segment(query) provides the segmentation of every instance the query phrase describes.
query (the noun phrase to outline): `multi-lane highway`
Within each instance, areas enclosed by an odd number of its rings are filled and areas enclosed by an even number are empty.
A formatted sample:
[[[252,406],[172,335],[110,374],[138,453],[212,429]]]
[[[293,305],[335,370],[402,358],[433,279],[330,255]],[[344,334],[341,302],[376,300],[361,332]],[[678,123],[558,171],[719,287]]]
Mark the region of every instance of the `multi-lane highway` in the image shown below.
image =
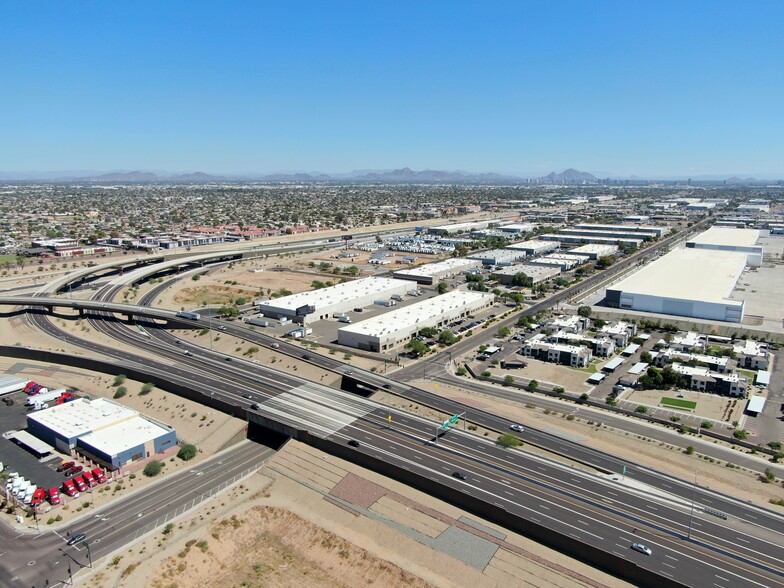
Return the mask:
[[[89,514],[56,531],[20,532],[0,524],[0,587],[7,588],[52,586],[69,583],[70,577],[89,566],[91,556],[93,563],[105,556],[127,548],[132,542],[201,504],[227,486],[256,471],[274,454],[273,450],[251,442],[244,442],[192,468],[162,479],[159,483],[131,495],[95,512],[88,510]],[[79,533],[85,533],[87,545],[67,546],[68,538]],[[90,500],[89,496],[83,496],[80,500]],[[87,547],[91,550],[88,558]]]
[[[256,401],[262,414],[273,417],[281,413],[281,395],[292,412],[298,407],[311,414],[312,429],[341,443],[355,438],[361,444],[357,451],[367,452],[401,468],[415,470],[436,481],[457,486],[468,495],[485,500],[573,537],[578,542],[588,542],[643,566],[696,586],[700,579],[711,578],[721,587],[723,578],[740,585],[783,585],[778,563],[784,554],[781,519],[760,509],[753,509],[702,490],[696,496],[697,507],[689,530],[691,485],[637,468],[628,468],[627,477],[641,482],[650,477],[651,486],[634,489],[620,481],[610,482],[599,476],[591,476],[520,452],[503,450],[490,441],[452,430],[436,447],[431,443],[435,423],[394,410],[391,429],[388,425],[386,408],[369,401],[305,383],[292,375],[269,370],[237,358],[229,365],[220,354],[191,346],[194,356],[182,357],[179,346],[154,338],[144,339],[123,324],[102,323],[112,336],[126,338],[164,358],[168,355],[189,366],[181,370],[161,365],[156,369],[176,371],[178,376],[246,407]],[[597,468],[620,471],[620,461],[608,467],[603,462],[613,458],[528,428],[523,436],[524,440],[554,447],[565,454],[581,451],[584,462],[596,461]],[[718,500],[727,502],[725,510],[737,509],[726,521],[701,512],[701,507]],[[628,549],[636,537],[652,547],[655,555],[648,557]],[[494,415],[482,415],[493,429],[504,430],[509,422]],[[361,375],[381,386],[391,380],[370,373]],[[82,342],[96,351],[111,354],[113,350]],[[462,482],[451,475],[456,471],[466,472],[468,479]],[[392,382],[393,392],[402,392],[407,386]],[[253,399],[242,398],[239,391],[253,390]],[[135,358],[152,369],[155,363]]]

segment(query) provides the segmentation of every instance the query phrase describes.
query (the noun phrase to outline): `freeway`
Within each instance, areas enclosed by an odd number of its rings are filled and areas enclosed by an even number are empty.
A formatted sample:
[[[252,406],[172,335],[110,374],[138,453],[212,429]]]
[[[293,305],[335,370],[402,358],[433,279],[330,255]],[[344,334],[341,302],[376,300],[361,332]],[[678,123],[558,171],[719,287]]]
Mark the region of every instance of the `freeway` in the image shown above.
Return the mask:
[[[250,403],[237,390],[252,390],[260,413],[277,418],[286,410],[319,413],[319,418],[309,428],[342,442],[356,438],[362,443],[358,451],[366,451],[388,463],[398,464],[400,468],[417,470],[434,481],[457,485],[465,494],[497,504],[508,511],[619,555],[630,561],[695,586],[700,578],[715,578],[719,586],[722,578],[731,578],[734,585],[784,585],[778,571],[784,543],[782,532],[744,519],[718,522],[698,509],[691,520],[688,501],[678,500],[670,493],[652,496],[612,481],[571,470],[555,462],[504,449],[476,436],[453,431],[436,446],[432,442],[435,426],[434,422],[393,410],[393,427],[387,427],[387,409],[363,399],[328,389],[323,396],[308,394],[300,379],[236,359],[229,369],[219,354],[194,348],[195,355],[185,358],[189,368],[184,376],[196,387],[200,385],[246,406]],[[656,554],[649,559],[627,550],[635,536],[652,545]],[[169,352],[179,353],[176,347],[149,340],[141,347],[152,346],[162,356]],[[451,477],[454,471],[468,472],[469,479],[464,481]],[[84,341],[82,345],[103,353],[113,352]],[[121,325],[114,325],[130,336],[131,330]],[[688,531],[687,520],[694,522]],[[498,423],[501,430],[508,423]]]
[[[20,532],[0,523],[0,588],[11,588],[65,584],[69,583],[69,568],[74,575],[90,564],[85,545],[66,546],[68,537],[84,532],[93,562],[119,550],[126,549],[133,541],[199,505],[229,485],[259,469],[275,453],[272,449],[246,441],[192,468],[164,478],[156,484],[109,505],[98,513],[86,515],[70,524],[54,531],[49,530],[39,533]]]

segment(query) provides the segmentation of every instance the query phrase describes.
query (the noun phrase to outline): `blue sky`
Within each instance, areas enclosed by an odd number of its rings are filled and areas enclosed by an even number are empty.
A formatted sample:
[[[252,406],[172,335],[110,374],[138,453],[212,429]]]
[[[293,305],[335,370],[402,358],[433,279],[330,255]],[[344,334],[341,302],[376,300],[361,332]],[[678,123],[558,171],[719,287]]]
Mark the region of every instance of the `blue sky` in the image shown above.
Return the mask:
[[[0,170],[141,169],[227,173],[292,170],[337,172],[401,167],[543,174],[571,167],[603,174],[657,176],[746,173],[784,175],[784,34],[784,2],[662,1],[493,1],[219,2],[35,2],[0,0]]]

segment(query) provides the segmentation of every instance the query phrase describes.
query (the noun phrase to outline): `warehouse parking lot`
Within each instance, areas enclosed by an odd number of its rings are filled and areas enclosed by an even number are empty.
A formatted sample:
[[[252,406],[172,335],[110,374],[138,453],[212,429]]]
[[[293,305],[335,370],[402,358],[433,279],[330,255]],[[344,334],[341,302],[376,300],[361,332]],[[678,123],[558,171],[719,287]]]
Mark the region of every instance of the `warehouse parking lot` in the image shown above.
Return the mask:
[[[63,476],[54,470],[65,457],[56,452],[42,461],[23,447],[8,439],[2,438],[0,442],[0,460],[4,465],[6,472],[17,472],[40,487],[48,488],[59,487],[63,480]],[[15,400],[15,405],[8,406],[4,403],[0,403],[0,433],[4,434],[10,431],[26,429],[26,417],[29,407],[25,406],[27,396],[22,392],[6,395]]]

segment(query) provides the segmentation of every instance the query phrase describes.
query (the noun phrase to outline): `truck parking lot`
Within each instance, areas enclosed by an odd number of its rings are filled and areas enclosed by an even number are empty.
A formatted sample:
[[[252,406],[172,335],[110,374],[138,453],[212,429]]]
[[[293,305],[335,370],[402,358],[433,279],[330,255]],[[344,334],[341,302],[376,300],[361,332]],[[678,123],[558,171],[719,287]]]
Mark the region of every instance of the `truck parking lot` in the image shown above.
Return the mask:
[[[5,437],[6,432],[24,430],[26,426],[26,417],[31,407],[24,405],[27,397],[24,393],[18,392],[8,396],[14,399],[14,404],[10,406],[0,402],[0,432],[3,436],[0,440],[0,460],[5,466],[5,472],[16,472],[43,488],[61,487],[63,480],[63,475],[55,471],[56,467],[61,463],[65,456],[55,452],[41,461],[26,449]]]

